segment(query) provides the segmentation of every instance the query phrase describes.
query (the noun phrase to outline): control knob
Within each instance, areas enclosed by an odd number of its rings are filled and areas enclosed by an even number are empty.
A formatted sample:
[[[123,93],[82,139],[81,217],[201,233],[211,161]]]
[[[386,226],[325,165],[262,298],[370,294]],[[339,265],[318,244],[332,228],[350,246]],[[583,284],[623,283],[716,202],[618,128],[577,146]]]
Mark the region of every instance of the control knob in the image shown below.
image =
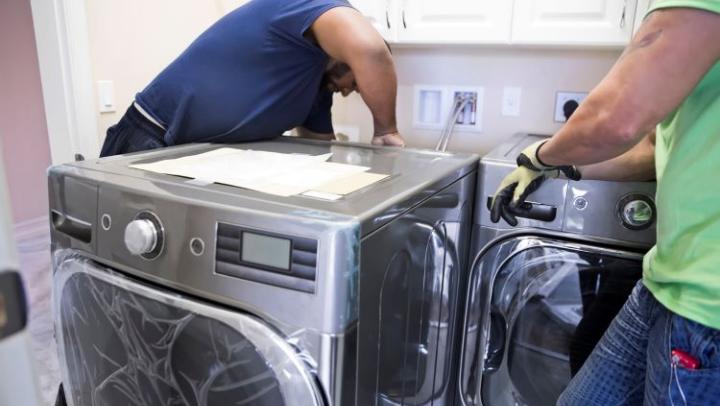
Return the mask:
[[[654,203],[649,197],[637,194],[632,194],[624,197],[618,204],[620,218],[624,227],[628,229],[637,231],[649,228],[655,222],[656,211]]]
[[[144,212],[139,214],[136,218],[128,223],[125,229],[124,236],[124,242],[126,247],[131,254],[148,259],[152,259],[156,257],[161,253],[163,246],[163,230],[162,225],[159,220],[154,214],[148,212]]]
[[[124,236],[124,241],[128,251],[134,255],[150,254],[157,246],[157,235],[158,231],[155,226],[150,220],[137,219],[132,221],[126,226]]]

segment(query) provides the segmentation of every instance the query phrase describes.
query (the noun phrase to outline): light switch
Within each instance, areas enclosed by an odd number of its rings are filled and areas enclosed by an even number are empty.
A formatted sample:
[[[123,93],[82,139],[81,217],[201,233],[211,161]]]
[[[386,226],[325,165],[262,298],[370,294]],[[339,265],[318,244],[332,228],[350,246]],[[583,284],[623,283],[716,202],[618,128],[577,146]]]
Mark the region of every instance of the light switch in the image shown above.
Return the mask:
[[[97,81],[98,97],[98,101],[99,109],[100,113],[104,113],[115,112],[116,110],[114,94],[114,85],[113,81],[103,80]]]
[[[521,95],[522,91],[520,87],[505,87],[503,95],[502,114],[504,116],[511,116],[516,117],[520,115]]]

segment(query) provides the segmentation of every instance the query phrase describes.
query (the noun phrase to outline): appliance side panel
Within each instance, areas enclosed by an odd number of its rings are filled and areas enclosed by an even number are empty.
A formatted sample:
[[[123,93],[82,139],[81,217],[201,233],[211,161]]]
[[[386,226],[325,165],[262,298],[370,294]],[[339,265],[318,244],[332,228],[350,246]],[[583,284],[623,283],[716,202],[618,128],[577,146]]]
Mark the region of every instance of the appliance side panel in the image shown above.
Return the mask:
[[[461,309],[461,293],[467,270],[467,259],[475,181],[475,171],[428,199],[420,206],[398,218],[364,240],[361,249],[360,292],[360,312],[358,332],[357,405],[403,404],[408,405],[444,405],[453,402],[456,374],[458,319]]]

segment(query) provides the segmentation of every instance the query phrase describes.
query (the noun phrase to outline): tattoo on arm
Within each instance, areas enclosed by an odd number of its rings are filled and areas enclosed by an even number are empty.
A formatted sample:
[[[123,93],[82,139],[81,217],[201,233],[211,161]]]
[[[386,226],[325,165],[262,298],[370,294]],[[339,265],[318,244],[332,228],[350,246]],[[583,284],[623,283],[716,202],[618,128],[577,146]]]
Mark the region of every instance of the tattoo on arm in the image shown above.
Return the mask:
[[[621,60],[630,54],[640,49],[646,48],[650,46],[658,40],[662,35],[663,31],[662,27],[652,32],[645,34],[637,40],[632,41],[626,48],[619,60]],[[654,17],[655,13],[651,13],[643,24],[649,23]]]
[[[622,55],[620,59],[624,58],[638,50],[649,47],[659,39],[663,32],[662,28],[655,31],[647,34],[646,34],[641,38],[637,41],[630,44],[625,50]]]

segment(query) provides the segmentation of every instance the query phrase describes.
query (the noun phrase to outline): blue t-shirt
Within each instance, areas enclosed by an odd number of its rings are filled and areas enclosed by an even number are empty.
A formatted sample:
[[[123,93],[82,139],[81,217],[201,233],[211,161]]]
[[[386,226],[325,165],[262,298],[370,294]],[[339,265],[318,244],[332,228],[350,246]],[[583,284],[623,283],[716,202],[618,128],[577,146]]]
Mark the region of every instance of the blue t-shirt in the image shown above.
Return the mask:
[[[316,132],[329,133],[333,132],[330,114],[333,93],[320,87],[329,58],[321,48],[304,37],[305,33],[319,16],[334,7],[351,5],[345,0],[253,0],[230,13],[211,26],[141,92],[136,95],[136,102],[166,128],[165,141],[169,145],[197,142],[241,142],[275,137],[292,128],[300,126]]]

